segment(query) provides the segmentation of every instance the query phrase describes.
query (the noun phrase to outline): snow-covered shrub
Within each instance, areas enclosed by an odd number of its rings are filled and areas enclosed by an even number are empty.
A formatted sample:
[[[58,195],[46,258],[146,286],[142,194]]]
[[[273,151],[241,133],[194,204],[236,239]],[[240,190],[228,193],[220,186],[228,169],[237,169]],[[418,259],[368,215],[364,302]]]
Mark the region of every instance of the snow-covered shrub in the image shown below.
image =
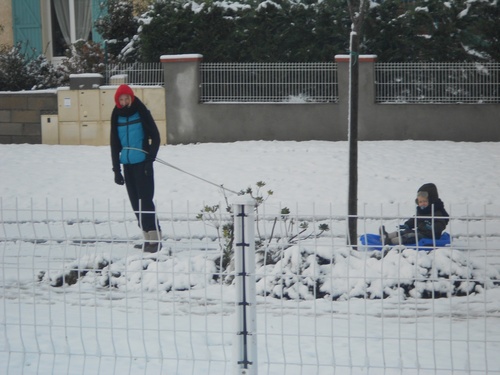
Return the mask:
[[[66,75],[63,69],[54,65],[43,55],[36,56],[34,52],[29,53],[23,52],[21,43],[13,47],[5,46],[0,46],[0,86],[2,90],[9,91],[32,90],[41,89],[56,88],[62,85],[67,79]]]
[[[429,252],[410,249],[403,246],[396,246],[383,252],[361,252],[345,248],[331,249],[320,254],[314,252],[313,248],[304,244],[286,249],[281,260],[275,264],[257,267],[257,293],[264,296],[269,296],[277,298],[298,299],[324,298],[334,300],[346,300],[352,298],[379,299],[392,297],[397,298],[438,298],[469,295],[480,292],[484,289],[494,287],[500,278],[500,273],[497,269],[476,263],[467,258],[461,251],[450,248],[440,248]]]
[[[96,21],[96,29],[104,39],[106,44],[106,52],[109,58],[115,59],[119,62],[133,62],[138,59],[137,48],[131,48],[131,43],[137,40],[139,23],[138,18],[134,16],[134,3],[129,1],[117,0],[108,0],[106,4],[102,5],[106,7],[105,15]]]
[[[32,75],[35,79],[35,85],[32,89],[41,89],[56,88],[64,85],[64,82],[67,82],[67,76],[62,68],[53,64],[43,55],[38,55],[37,59],[30,60],[27,66],[28,70]]]
[[[128,47],[136,53],[139,48],[142,61],[156,61],[163,54],[200,53],[206,62],[304,62],[331,61],[335,55],[349,52],[349,32],[352,21],[345,0],[315,1],[214,1],[194,2],[190,0],[155,1],[149,12],[138,19],[140,27]],[[417,0],[413,1],[386,0],[372,1],[362,29],[363,34],[359,52],[369,54],[376,53],[380,62],[437,62],[498,61],[500,55],[498,45],[500,29],[497,25],[500,14],[499,1],[467,1]]]
[[[105,53],[100,45],[91,41],[87,41],[79,40],[69,47],[66,53],[66,59],[61,64],[69,80],[69,74],[92,73],[99,73],[104,75],[106,67],[105,62]]]
[[[500,273],[498,269],[469,259],[464,252],[450,248],[439,248],[429,252],[416,250],[398,246],[382,251],[364,252],[341,248],[324,247],[318,252],[311,241],[293,245],[283,250],[280,259],[272,264],[261,264],[256,267],[256,291],[258,295],[281,299],[303,300],[322,299],[341,301],[355,298],[376,300],[388,298],[405,299],[412,298],[433,299],[473,295],[499,285]],[[205,254],[192,257],[173,256],[160,252],[156,254],[134,254],[123,258],[106,255],[85,256],[68,265],[63,271],[40,271],[37,279],[54,287],[70,286],[79,283],[97,288],[114,288],[126,290],[161,291],[165,292],[205,288],[223,281],[215,257]]]
[[[46,282],[55,287],[69,286],[78,283],[98,288],[115,288],[130,291],[140,290],[149,291],[161,291],[168,292],[173,290],[180,291],[203,288],[216,282],[213,278],[216,268],[214,261],[202,255],[191,258],[184,258],[178,259],[161,253],[144,255],[140,254],[122,258],[112,257],[108,254],[96,256],[85,256],[68,265],[64,271],[40,271],[37,276],[38,282]]]
[[[226,214],[223,214],[220,209],[220,205],[205,205],[197,216],[197,220],[202,220],[210,226],[213,226],[216,230],[220,248],[222,252],[221,258],[217,260],[218,265],[221,271],[225,272],[233,269],[234,259],[233,245],[234,237],[234,228],[232,218],[232,207],[229,203],[227,196],[223,195],[227,206],[225,208]],[[253,199],[255,203],[255,211],[258,215],[258,208],[263,203],[273,194],[273,190],[262,191],[262,189],[267,183],[260,181],[256,183],[256,188],[249,187],[239,192],[239,195],[247,195]],[[257,225],[257,232],[260,230]]]
[[[27,63],[25,54],[21,50],[21,46],[18,45],[13,47],[5,46],[0,46],[0,87],[5,91],[14,91],[30,89],[35,85],[35,79],[29,72],[27,68]]]
[[[290,215],[290,210],[286,207],[280,210],[281,217],[280,219],[284,226],[284,235],[279,237],[275,236],[275,227],[278,220],[277,216],[274,220],[269,237],[262,235],[261,220],[259,216],[259,207],[274,193],[272,190],[262,191],[266,184],[264,181],[257,181],[255,188],[249,187],[239,192],[239,195],[247,195],[255,201],[256,232],[255,247],[256,251],[257,265],[264,264],[272,264],[278,262],[281,256],[282,251],[295,244],[308,238],[317,237],[329,230],[328,224],[322,224],[318,225],[318,231],[309,231],[309,223],[305,222],[297,223]],[[234,251],[233,247],[234,237],[234,229],[232,217],[228,214],[232,214],[232,208],[225,195],[226,205],[226,215],[221,213],[219,205],[210,206],[206,205],[197,216],[197,219],[205,221],[209,226],[213,226],[216,230],[222,255],[217,261],[220,273],[226,282],[231,283],[234,278]]]

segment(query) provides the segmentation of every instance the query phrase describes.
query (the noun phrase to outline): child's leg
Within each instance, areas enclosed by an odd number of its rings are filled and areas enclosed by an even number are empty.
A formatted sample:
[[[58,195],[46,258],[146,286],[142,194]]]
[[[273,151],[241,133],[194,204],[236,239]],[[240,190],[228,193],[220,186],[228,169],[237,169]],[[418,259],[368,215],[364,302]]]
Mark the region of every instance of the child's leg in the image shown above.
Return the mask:
[[[401,243],[400,238],[400,233],[399,231],[395,231],[387,234],[387,242],[392,245],[396,245]]]
[[[403,230],[405,231],[398,231],[392,232],[387,234],[387,240],[388,244],[394,245],[407,244],[414,244],[415,242],[415,235],[414,231],[409,231]]]
[[[411,231],[413,232],[408,232],[403,234],[402,237],[402,243],[405,244],[414,244],[416,243],[416,239],[415,232]]]

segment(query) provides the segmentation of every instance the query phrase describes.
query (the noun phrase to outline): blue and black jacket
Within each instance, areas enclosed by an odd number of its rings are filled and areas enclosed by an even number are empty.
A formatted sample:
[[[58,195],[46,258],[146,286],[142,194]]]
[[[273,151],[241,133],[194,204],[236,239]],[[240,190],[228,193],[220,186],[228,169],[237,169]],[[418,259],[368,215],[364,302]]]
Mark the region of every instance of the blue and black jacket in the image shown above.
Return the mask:
[[[121,107],[115,106],[111,116],[111,128],[110,141],[113,167],[113,171],[120,171],[120,164],[135,164],[147,161],[154,161],[160,146],[160,137],[158,129],[154,120],[150,112],[142,102],[136,96],[129,107]]]

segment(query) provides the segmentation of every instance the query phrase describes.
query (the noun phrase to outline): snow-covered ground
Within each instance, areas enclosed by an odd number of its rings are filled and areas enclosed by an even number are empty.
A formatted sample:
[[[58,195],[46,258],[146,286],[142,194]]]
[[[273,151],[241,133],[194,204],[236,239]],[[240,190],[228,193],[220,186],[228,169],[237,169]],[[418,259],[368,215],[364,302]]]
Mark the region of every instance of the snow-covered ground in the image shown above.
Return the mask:
[[[379,252],[353,252],[345,247],[345,217],[347,209],[348,142],[253,142],[228,143],[162,146],[157,157],[180,169],[238,192],[262,180],[273,193],[258,212],[271,219],[259,224],[268,235],[272,230],[272,220],[286,206],[295,220],[312,219],[310,231],[319,224],[329,224],[330,230],[320,237],[307,239],[285,249],[277,265],[257,266],[257,318],[259,374],[400,374],[500,374],[500,290],[498,283],[500,268],[500,144],[406,141],[359,142],[359,233],[376,232],[381,223],[394,228],[402,219],[413,215],[416,190],[423,184],[434,181],[452,219],[447,229],[453,237],[452,247],[426,252],[398,248],[381,258]],[[204,205],[225,204],[221,189],[179,171],[156,162],[156,199],[164,237],[164,249],[159,256],[145,255],[131,246],[141,238],[123,187],[113,184],[109,147],[28,145],[0,145],[0,220],[2,304],[2,341],[0,345],[0,373],[53,374],[121,373],[214,374],[231,373],[235,287],[214,282],[215,260],[220,251],[215,228],[194,218]],[[85,270],[84,274],[73,273],[75,284],[57,287],[63,275],[69,276],[71,270]],[[280,221],[274,233],[286,237],[286,223]],[[319,285],[315,299],[307,283]],[[412,298],[427,296],[430,289],[436,293],[435,298]],[[448,293],[464,295],[437,299]],[[273,298],[281,293],[293,299]]]

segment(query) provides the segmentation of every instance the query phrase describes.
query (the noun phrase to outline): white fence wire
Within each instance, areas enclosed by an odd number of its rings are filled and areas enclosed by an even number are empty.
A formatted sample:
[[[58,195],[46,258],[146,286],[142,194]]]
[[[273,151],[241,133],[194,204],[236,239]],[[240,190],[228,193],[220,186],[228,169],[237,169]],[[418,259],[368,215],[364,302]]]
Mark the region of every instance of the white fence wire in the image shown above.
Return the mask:
[[[202,214],[187,203],[185,212],[170,210],[158,212],[163,232],[163,250],[156,254],[147,254],[133,247],[141,241],[135,217],[125,202],[119,207],[88,202],[48,201],[0,201],[1,315],[0,370],[1,374],[249,374],[237,368],[238,356],[236,349],[238,296],[235,265],[228,250],[236,246],[224,235],[231,227],[232,219],[229,214],[218,210]],[[487,206],[479,213],[466,206],[447,207],[451,215],[447,231],[453,239],[450,246],[424,251],[398,246],[380,251],[360,247],[356,251],[346,245],[346,217],[325,207],[290,213],[279,208],[262,205],[256,213],[255,234],[255,302],[257,374],[500,374],[500,218],[498,207]],[[365,208],[358,218],[358,233],[376,232],[382,223],[389,229],[405,219],[398,214],[399,207]]]
[[[335,103],[339,102],[338,91],[337,62],[312,62],[308,63],[200,63],[200,102],[298,102]],[[484,104],[500,102],[500,63],[432,63],[428,62],[408,63],[375,63],[376,103],[419,103],[423,104],[444,103],[467,103]],[[141,85],[164,85],[164,71],[161,63],[130,63],[128,64],[108,64],[104,73],[108,85],[112,76],[127,75],[127,83]]]
[[[111,84],[111,77],[122,76],[126,76],[125,83],[137,85],[146,85],[144,86],[155,85],[164,86],[165,82],[164,77],[164,71],[161,63],[143,63],[138,62],[134,63],[106,64],[105,79],[106,84]]]
[[[206,102],[338,102],[337,63],[330,62],[318,63],[203,63],[200,66],[201,83],[200,102]]]
[[[500,103],[500,63],[431,63],[422,62],[418,63],[375,63],[376,89],[376,103],[473,103],[477,104]]]

